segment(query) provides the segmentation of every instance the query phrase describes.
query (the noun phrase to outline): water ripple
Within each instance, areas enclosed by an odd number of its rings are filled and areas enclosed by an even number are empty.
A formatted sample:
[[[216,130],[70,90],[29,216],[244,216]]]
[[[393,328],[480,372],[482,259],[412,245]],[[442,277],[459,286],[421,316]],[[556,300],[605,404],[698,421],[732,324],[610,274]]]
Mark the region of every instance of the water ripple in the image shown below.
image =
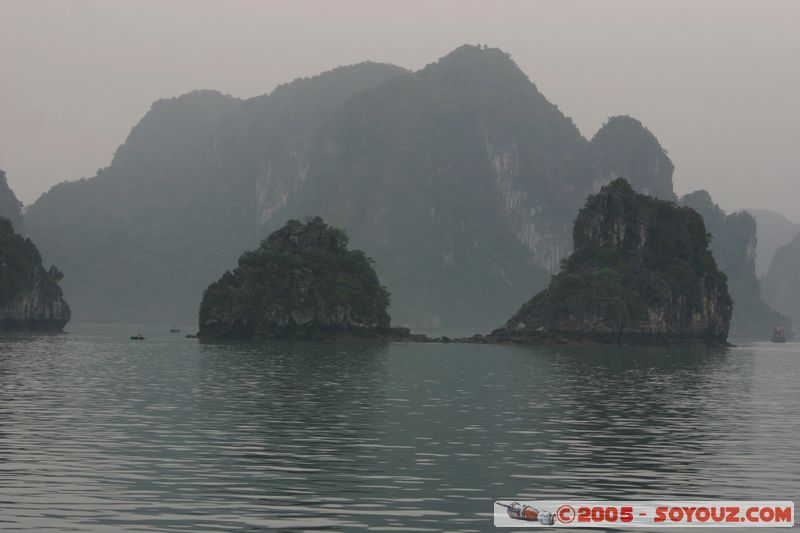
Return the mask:
[[[607,499],[800,499],[800,397],[795,393],[800,364],[796,346],[751,345],[724,351],[652,349],[564,349],[455,345],[344,345],[320,343],[205,344],[146,329],[147,342],[127,341],[130,328],[77,325],[69,335],[0,338],[0,523],[2,531],[254,531],[267,530],[484,531],[491,528],[491,502],[496,499],[600,498]]]

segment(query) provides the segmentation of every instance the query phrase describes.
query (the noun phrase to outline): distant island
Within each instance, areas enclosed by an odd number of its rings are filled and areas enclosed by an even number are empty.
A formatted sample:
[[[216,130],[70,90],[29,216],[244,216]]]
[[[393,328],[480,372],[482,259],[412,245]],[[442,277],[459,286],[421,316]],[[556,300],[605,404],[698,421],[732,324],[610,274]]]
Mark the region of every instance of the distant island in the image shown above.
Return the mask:
[[[71,317],[69,305],[63,299],[61,289],[58,284],[62,277],[61,273],[55,266],[47,270],[43,267],[41,257],[35,245],[29,240],[16,233],[10,220],[0,216],[0,296],[0,331],[61,331]]]
[[[771,305],[780,312],[785,314],[795,321],[795,324],[800,324],[800,233],[787,244],[779,248],[775,253],[768,271],[763,280],[765,296]]]
[[[573,233],[575,251],[563,264],[560,272],[553,277],[549,286],[530,300],[502,327],[495,330],[487,337],[473,338],[479,342],[560,343],[598,342],[603,343],[659,344],[682,343],[726,344],[732,312],[732,300],[728,292],[726,276],[718,269],[709,247],[709,237],[702,218],[696,211],[673,203],[636,193],[626,180],[620,178],[601,188],[598,194],[590,196],[574,224]]]
[[[204,293],[200,310],[199,338],[246,339],[291,339],[314,340],[353,339],[384,340],[415,340],[420,337],[411,335],[408,329],[390,327],[390,317],[387,312],[390,299],[388,291],[380,284],[371,260],[363,252],[347,249],[348,236],[342,230],[329,226],[319,216],[303,222],[292,220],[265,239],[257,250],[244,253],[239,260],[239,266],[232,272],[228,271],[217,281],[211,284]]]
[[[783,328],[788,338],[792,338],[793,323],[791,319],[778,312],[769,306],[762,295],[762,288],[756,273],[757,226],[754,216],[744,210],[728,214],[715,204],[707,191],[701,190],[682,196],[678,204],[694,209],[702,216],[707,230],[711,236],[710,248],[720,270],[726,274],[729,292],[735,303],[731,320],[729,337],[736,339],[748,339],[763,340],[768,338],[774,326]]]

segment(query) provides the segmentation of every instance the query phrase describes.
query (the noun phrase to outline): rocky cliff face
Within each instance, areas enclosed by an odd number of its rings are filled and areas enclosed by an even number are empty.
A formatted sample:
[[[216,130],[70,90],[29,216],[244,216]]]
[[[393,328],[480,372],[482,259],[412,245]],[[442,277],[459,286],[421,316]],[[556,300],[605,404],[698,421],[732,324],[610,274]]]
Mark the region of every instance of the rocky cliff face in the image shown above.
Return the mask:
[[[9,220],[17,231],[22,231],[22,204],[18,199],[8,184],[5,171],[0,170],[0,216]]]
[[[503,50],[465,45],[419,71],[405,75],[348,100],[326,130],[297,201],[289,210],[296,216],[319,214],[349,232],[355,244],[376,258],[379,275],[393,293],[392,314],[399,321],[421,327],[473,330],[487,327],[499,316],[507,316],[523,302],[522,296],[540,290],[572,249],[571,226],[586,196],[624,171],[630,171],[638,183],[672,196],[672,165],[653,136],[632,118],[613,118],[591,145],[580,134],[572,121],[546,98]]]
[[[42,266],[42,261],[38,251],[31,241],[15,233],[9,220],[0,218],[0,330],[56,331],[60,331],[71,317],[69,305],[63,300],[61,290],[58,283],[63,276],[54,266],[47,270]]]
[[[570,195],[565,163],[586,144],[574,125],[539,92],[508,56],[498,49],[464,46],[418,72],[406,74],[370,91],[360,93],[347,101],[325,130],[301,193],[289,210],[295,217],[318,214],[351,234],[352,242],[376,259],[376,269],[393,294],[392,314],[398,321],[418,327],[471,329],[490,322],[492,316],[510,313],[519,303],[519,290],[530,292],[543,285],[549,276],[542,265],[557,262],[567,244],[560,237],[560,222],[550,223],[555,203]]]
[[[625,180],[617,179],[590,198],[576,220],[573,232],[575,250],[545,291],[538,294],[520,309],[505,326],[494,331],[489,338],[496,341],[545,342],[596,341],[603,342],[689,342],[722,343],[727,337],[733,304],[727,290],[725,275],[719,271],[708,247],[708,239],[702,218],[693,210],[635,193]]]
[[[768,271],[763,280],[764,297],[773,308],[792,319],[795,324],[800,324],[800,234],[788,244],[778,249],[775,253]]]
[[[293,220],[269,236],[256,251],[246,253],[239,259],[239,266],[208,287],[204,295],[200,311],[200,337],[284,339],[289,338],[315,339],[336,338],[342,335],[369,336],[389,332],[390,318],[386,311],[389,301],[388,292],[380,285],[370,260],[361,251],[348,251],[346,234],[324,223],[321,218],[314,218],[305,223]]]
[[[713,202],[708,192],[702,190],[685,195],[680,199],[680,203],[697,211],[703,218],[707,229],[712,236],[710,248],[721,271],[727,275],[728,288],[734,303],[730,332],[730,337],[744,339],[766,339],[770,337],[773,326],[783,326],[787,332],[792,332],[792,321],[769,307],[762,298],[761,285],[756,275],[755,266],[757,243],[756,222],[752,215],[743,211],[727,214]]]
[[[765,209],[748,209],[747,211],[755,218],[757,225],[757,241],[756,274],[760,277],[766,274],[776,251],[790,242],[800,231],[800,224],[795,223],[779,213]]]

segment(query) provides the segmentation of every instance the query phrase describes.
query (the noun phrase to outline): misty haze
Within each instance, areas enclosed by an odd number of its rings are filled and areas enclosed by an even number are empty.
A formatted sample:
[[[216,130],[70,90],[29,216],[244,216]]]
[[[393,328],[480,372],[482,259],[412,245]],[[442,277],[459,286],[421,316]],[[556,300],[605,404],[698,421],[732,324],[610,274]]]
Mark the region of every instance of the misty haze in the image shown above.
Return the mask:
[[[0,5],[0,459],[0,523],[15,531],[99,531],[370,530],[483,531],[512,526],[638,527],[727,525],[721,509],[742,511],[737,527],[796,526],[792,502],[800,497],[800,401],[794,392],[800,368],[800,205],[796,202],[800,113],[795,94],[800,78],[800,7],[796,2],[476,2],[324,2],[13,0]]]

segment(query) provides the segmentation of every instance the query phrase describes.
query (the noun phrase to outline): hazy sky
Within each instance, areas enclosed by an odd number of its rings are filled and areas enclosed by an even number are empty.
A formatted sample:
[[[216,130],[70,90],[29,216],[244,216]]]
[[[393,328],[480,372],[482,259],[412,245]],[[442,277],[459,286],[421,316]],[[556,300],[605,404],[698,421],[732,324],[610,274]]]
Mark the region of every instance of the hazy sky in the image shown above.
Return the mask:
[[[574,119],[585,136],[591,137],[609,115],[635,115],[658,137],[676,165],[675,182],[678,194],[705,187],[724,208],[768,207],[800,222],[800,105],[800,1],[565,1],[380,1],[376,0],[306,1],[184,0],[70,1],[0,0],[0,168],[7,170],[12,187],[26,204],[57,182],[91,176],[110,162],[113,152],[155,100],[207,87],[242,98],[270,92],[276,84],[367,59],[418,69],[465,43],[494,45],[508,51],[549,100]]]

